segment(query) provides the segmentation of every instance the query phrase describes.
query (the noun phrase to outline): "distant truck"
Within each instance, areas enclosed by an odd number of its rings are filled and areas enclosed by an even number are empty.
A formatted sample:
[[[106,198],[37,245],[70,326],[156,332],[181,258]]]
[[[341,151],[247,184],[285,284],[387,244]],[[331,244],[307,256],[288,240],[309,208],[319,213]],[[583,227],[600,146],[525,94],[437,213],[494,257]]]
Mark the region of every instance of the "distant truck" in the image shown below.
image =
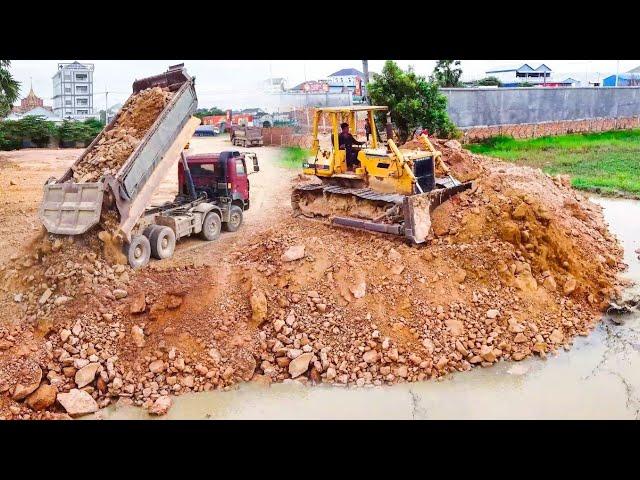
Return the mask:
[[[263,146],[262,131],[261,127],[249,126],[232,126],[230,134],[232,144],[236,146],[248,147],[253,146]]]
[[[136,148],[114,176],[104,175],[98,181],[90,183],[77,183],[73,181],[73,168],[69,168],[60,179],[51,178],[45,183],[43,199],[39,211],[39,218],[50,233],[62,235],[81,235],[99,223],[104,208],[117,211],[119,218],[118,232],[124,237],[123,251],[131,267],[139,268],[147,264],[151,256],[161,259],[173,256],[176,239],[197,233],[206,240],[216,240],[223,225],[227,231],[236,231],[242,223],[243,212],[249,208],[249,184],[246,157],[252,160],[254,172],[259,170],[256,154],[244,155],[236,151],[228,151],[217,154],[188,155],[183,151],[200,123],[199,119],[192,116],[197,106],[195,82],[181,65],[170,66],[166,73],[138,80],[133,85],[133,93],[152,87],[168,88],[174,95]],[[179,194],[173,201],[155,207],[150,204],[153,194],[179,158]],[[79,164],[101,139],[113,128],[119,117],[120,112],[94,140],[73,165]]]

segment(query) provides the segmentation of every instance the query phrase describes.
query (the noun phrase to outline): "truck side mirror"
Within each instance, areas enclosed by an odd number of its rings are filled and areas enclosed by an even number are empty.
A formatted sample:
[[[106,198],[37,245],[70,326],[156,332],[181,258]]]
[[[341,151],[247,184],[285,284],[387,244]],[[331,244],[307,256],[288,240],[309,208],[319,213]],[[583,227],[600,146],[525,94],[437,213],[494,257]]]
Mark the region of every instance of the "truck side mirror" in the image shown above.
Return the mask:
[[[259,167],[257,155],[254,155],[253,158],[253,171],[255,172],[259,172],[260,168]]]

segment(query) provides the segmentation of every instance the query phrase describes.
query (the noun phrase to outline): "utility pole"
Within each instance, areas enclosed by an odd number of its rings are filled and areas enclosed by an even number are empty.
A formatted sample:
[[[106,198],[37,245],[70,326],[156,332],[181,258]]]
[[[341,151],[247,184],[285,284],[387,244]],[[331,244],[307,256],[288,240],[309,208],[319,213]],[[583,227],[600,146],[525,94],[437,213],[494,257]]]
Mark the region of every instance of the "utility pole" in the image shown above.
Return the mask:
[[[619,66],[620,62],[621,61],[617,60],[616,73],[615,86],[618,87],[619,85]]]
[[[105,125],[109,123],[108,120],[108,93],[106,85],[105,86]]]
[[[368,93],[369,75],[368,64],[368,60],[362,60],[363,69],[364,77],[364,85],[366,93],[365,98],[363,99],[365,104],[368,104],[369,92]]]

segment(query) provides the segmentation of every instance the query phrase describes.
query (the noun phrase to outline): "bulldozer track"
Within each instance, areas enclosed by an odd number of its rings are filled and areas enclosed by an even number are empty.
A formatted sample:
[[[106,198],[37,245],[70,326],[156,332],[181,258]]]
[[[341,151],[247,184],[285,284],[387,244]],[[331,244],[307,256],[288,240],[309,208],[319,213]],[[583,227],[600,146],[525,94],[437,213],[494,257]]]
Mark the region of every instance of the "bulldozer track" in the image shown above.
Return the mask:
[[[369,188],[349,188],[337,186],[330,186],[314,184],[302,185],[295,188],[295,190],[304,191],[316,191],[320,190],[327,193],[341,195],[351,195],[365,200],[382,202],[396,204],[400,204],[403,202],[404,196],[399,194],[385,194],[377,192]]]

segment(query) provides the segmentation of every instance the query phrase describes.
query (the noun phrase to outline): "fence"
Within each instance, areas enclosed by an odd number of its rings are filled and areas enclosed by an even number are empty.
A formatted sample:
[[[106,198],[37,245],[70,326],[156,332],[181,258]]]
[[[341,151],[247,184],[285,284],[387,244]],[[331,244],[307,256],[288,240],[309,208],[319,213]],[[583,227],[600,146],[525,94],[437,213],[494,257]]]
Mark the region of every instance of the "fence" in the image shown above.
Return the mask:
[[[448,99],[448,112],[453,122],[460,128],[487,126],[530,124],[597,119],[631,118],[640,116],[640,87],[622,87],[614,88],[600,87],[578,88],[537,88],[454,89],[441,89]]]

